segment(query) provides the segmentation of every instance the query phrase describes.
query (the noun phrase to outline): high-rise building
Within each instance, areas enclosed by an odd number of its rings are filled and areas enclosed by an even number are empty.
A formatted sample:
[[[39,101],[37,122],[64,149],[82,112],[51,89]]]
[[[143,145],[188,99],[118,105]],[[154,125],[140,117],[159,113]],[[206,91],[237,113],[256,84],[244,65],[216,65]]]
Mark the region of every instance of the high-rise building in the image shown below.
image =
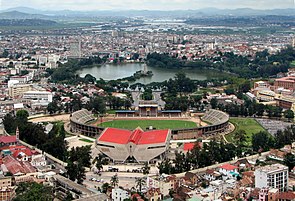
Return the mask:
[[[68,56],[75,58],[81,58],[82,54],[81,47],[81,41],[74,41],[76,42],[71,42],[70,45],[70,55]]]
[[[270,187],[279,189],[279,191],[286,191],[288,188],[288,167],[280,164],[272,164],[274,165],[269,165],[261,167],[256,169],[254,174],[255,176],[255,187],[258,188],[265,188]]]

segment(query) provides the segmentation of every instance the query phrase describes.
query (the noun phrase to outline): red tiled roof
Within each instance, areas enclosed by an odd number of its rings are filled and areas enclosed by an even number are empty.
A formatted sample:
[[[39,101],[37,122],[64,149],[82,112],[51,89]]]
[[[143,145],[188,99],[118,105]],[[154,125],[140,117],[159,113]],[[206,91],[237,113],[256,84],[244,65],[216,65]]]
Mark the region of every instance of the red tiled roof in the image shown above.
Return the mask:
[[[221,165],[220,168],[230,171],[235,169],[239,169],[237,168],[239,167],[228,164],[223,164],[225,165]]]
[[[13,173],[11,174],[24,173],[24,174],[29,173],[36,172],[36,169],[28,162],[20,162],[16,160],[16,159],[11,156],[7,156],[3,158],[3,164],[5,165],[9,172]]]
[[[193,143],[184,143],[184,146],[183,150],[185,151],[189,151],[193,149],[195,145],[194,141]]]
[[[140,129],[137,129],[132,132],[132,131],[120,129],[112,128],[106,128],[104,132],[102,134],[98,139],[98,141],[111,142],[109,143],[126,144],[130,142],[131,142],[135,144],[154,144],[166,142],[166,139],[168,135],[169,131],[170,130],[159,130],[147,131],[145,132]]]
[[[4,143],[4,144],[16,142],[16,136],[0,136],[0,143]]]
[[[295,198],[295,193],[290,191],[286,192],[284,192],[280,193],[279,198],[279,199],[284,200],[294,200]]]

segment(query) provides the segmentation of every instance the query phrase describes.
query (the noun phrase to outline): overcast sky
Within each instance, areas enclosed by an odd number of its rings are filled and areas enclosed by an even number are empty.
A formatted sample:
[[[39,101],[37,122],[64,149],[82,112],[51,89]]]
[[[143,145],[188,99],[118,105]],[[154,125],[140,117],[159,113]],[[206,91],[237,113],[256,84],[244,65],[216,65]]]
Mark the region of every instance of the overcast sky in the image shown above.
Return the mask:
[[[60,10],[64,9],[77,10],[105,10],[114,9],[118,10],[135,9],[158,10],[194,9],[210,7],[223,8],[251,8],[262,9],[285,8],[295,8],[295,0],[0,0],[0,10],[9,8],[22,6],[45,10]]]

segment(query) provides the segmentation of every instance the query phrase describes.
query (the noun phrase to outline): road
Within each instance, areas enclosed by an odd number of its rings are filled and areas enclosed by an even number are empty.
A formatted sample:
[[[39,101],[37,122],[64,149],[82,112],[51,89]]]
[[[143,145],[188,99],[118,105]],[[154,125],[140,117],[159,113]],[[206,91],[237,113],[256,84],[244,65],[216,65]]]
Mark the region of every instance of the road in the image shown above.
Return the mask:
[[[96,187],[100,187],[104,184],[102,183],[110,183],[111,177],[112,177],[116,174],[118,175],[119,181],[119,186],[121,186],[125,188],[129,188],[137,186],[136,185],[136,178],[140,177],[144,177],[145,176],[141,173],[136,173],[118,172],[101,172],[101,176],[92,172],[87,172],[86,175],[86,180],[82,183],[85,184],[87,188],[96,189],[98,188]],[[92,178],[94,178],[101,181],[102,179],[103,181],[102,182],[92,181],[89,180]]]

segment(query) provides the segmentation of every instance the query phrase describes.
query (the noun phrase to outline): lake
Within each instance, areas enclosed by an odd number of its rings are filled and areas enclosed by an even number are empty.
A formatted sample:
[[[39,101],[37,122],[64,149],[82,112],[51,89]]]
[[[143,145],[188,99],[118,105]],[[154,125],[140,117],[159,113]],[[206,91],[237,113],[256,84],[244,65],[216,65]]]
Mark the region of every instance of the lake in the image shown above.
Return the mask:
[[[85,68],[79,71],[78,72],[79,76],[83,78],[86,74],[90,74],[97,79],[101,78],[105,80],[114,80],[130,76],[137,71],[144,69],[144,64],[136,63],[127,63],[129,64],[115,65],[111,64],[107,64],[100,66],[89,68]],[[183,71],[190,78],[196,80],[204,80],[219,77],[222,73],[216,71],[210,70],[185,69],[166,69],[154,67],[148,67],[148,70],[153,72],[153,77],[143,77],[135,82],[139,83],[148,84],[152,82],[161,82],[169,79],[174,77],[176,73]]]

